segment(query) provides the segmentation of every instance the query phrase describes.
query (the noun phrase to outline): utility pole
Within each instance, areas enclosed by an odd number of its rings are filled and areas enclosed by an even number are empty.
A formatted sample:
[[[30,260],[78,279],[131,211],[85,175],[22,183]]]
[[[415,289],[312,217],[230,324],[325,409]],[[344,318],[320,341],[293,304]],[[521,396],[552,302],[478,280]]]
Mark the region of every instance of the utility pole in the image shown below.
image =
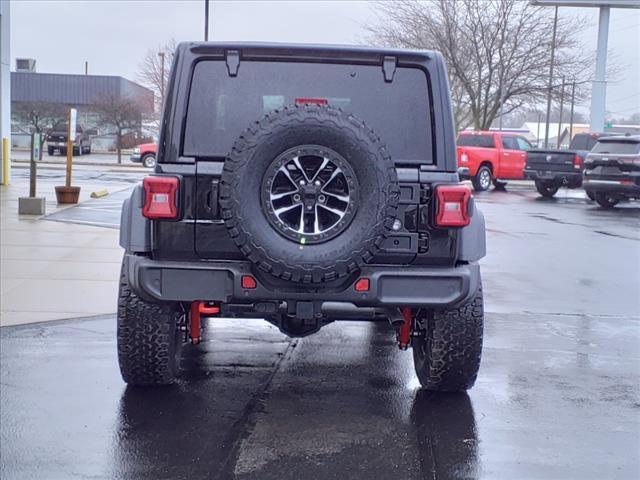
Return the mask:
[[[573,136],[574,109],[575,99],[575,88],[576,84],[575,79],[572,83],[571,97],[570,118],[569,137],[571,143]]]
[[[558,6],[556,6],[555,10],[552,34],[551,53],[549,77],[548,85],[547,100],[547,105],[545,127],[545,137],[544,148],[548,148],[549,130],[549,125],[551,109],[551,102],[553,83],[553,77],[555,54],[556,36],[558,13]]]
[[[85,61],[85,75],[88,75],[88,61]]]
[[[204,40],[208,42],[209,30],[209,0],[205,0],[205,27]]]
[[[500,86],[499,94],[500,96],[500,113],[499,126],[499,130],[502,131],[503,127],[503,115],[504,95],[504,91],[503,93],[504,88],[504,84],[503,79],[501,73]]]
[[[538,113],[537,129],[536,140],[536,148],[540,148],[540,134],[541,116],[542,114],[539,110]]]
[[[160,90],[160,97],[161,103],[160,101],[161,109],[162,109],[164,104],[164,100],[165,78],[165,52],[159,52],[158,55],[161,59],[161,67]]]
[[[556,148],[558,149],[560,148],[561,140],[561,133],[562,121],[564,101],[565,78],[563,76],[562,79],[560,99],[560,106],[558,126],[557,143]]]

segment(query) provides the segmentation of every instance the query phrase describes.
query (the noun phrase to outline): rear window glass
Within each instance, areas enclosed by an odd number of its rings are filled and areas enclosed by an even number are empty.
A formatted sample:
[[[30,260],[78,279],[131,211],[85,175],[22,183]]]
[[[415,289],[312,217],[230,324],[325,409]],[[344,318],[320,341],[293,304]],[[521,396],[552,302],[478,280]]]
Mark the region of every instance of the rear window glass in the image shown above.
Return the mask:
[[[254,122],[272,110],[295,104],[296,99],[326,99],[329,105],[339,107],[358,116],[381,137],[395,161],[432,163],[432,139],[427,76],[423,70],[412,68],[397,68],[392,82],[385,82],[381,66],[359,66],[349,65],[242,61],[236,77],[229,77],[225,63],[221,61],[201,61],[195,67],[191,86],[183,147],[184,156],[226,156],[239,135]]]
[[[489,148],[494,148],[494,141],[492,135],[459,135],[457,141],[458,146],[482,147]]]
[[[636,154],[640,153],[640,143],[633,142],[611,141],[605,142],[598,142],[595,146],[592,151],[594,153],[627,154]]]

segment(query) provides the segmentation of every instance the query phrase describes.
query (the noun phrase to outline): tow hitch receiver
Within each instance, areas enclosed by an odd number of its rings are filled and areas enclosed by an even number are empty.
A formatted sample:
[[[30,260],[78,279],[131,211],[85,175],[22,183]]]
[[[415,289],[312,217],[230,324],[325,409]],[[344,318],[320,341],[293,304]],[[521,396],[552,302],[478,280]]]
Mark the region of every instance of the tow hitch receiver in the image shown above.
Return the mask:
[[[192,344],[199,344],[201,340],[201,316],[214,316],[220,312],[220,308],[217,306],[209,305],[205,302],[201,301],[194,301],[191,305],[190,313],[189,334]]]
[[[402,313],[404,320],[399,330],[398,335],[398,347],[402,350],[407,350],[409,346],[410,342],[412,322],[412,313],[410,308],[402,308]]]

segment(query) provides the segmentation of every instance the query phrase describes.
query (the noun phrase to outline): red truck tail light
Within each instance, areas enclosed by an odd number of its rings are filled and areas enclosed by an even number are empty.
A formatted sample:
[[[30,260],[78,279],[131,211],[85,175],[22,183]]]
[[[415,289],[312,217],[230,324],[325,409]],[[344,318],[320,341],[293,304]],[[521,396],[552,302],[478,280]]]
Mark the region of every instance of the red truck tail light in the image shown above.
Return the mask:
[[[574,155],[573,164],[574,168],[577,169],[581,169],[583,166],[583,161],[582,159],[578,154]]]
[[[143,208],[143,216],[150,219],[176,219],[178,214],[176,199],[179,185],[179,181],[177,177],[153,176],[143,178],[143,187],[145,194],[145,200]]]
[[[437,201],[436,205],[437,211],[435,223],[437,227],[463,227],[469,225],[470,221],[470,216],[468,211],[471,194],[470,190],[466,187],[461,185],[441,185],[436,188],[436,197]]]

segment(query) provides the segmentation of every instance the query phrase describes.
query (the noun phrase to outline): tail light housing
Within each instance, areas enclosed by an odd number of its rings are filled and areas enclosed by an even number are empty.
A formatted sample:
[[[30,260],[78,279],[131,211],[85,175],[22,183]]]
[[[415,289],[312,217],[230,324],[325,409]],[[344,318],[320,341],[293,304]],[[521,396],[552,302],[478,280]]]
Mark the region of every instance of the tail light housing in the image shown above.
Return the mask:
[[[436,212],[435,225],[438,227],[448,228],[453,227],[463,227],[469,225],[470,221],[469,206],[471,197],[471,193],[469,189],[462,185],[441,185],[436,187]]]
[[[146,218],[153,219],[176,219],[178,215],[177,202],[177,197],[179,185],[179,179],[175,177],[165,176],[150,176],[143,179],[143,187],[145,194],[145,200],[142,213]]]
[[[581,169],[583,166],[583,161],[582,159],[578,154],[574,155],[573,164],[574,168],[577,169]]]

